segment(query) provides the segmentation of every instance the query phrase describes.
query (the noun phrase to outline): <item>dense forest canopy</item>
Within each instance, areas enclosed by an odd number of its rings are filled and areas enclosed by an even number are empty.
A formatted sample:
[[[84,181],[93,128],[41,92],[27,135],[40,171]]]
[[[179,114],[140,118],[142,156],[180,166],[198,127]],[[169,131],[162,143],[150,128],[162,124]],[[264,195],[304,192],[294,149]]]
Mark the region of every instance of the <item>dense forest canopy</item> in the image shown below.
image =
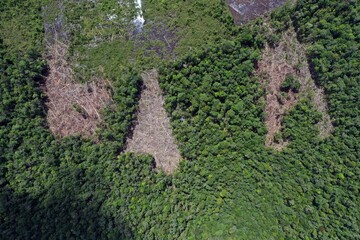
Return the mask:
[[[360,4],[355,0],[342,1],[300,0],[293,4],[287,4],[263,18],[259,18],[242,26],[234,26],[224,1],[145,1],[143,10],[146,21],[143,32],[134,34],[131,21],[136,14],[132,3],[119,6],[116,1],[77,1],[4,0],[0,5],[0,239],[314,239],[360,239],[360,233],[360,71]],[[330,137],[320,138],[317,126],[322,114],[304,97],[284,117],[281,137],[290,143],[281,152],[265,146],[265,90],[255,73],[262,51],[267,44],[275,46],[281,33],[294,26],[299,41],[305,46],[312,76],[318,86],[324,89],[334,129]],[[42,87],[49,70],[46,61],[47,32],[45,26],[61,18],[69,47],[68,60],[73,66],[78,82],[87,82],[92,75],[107,78],[112,84],[111,95],[114,103],[102,111],[103,121],[98,127],[96,140],[77,136],[58,138],[51,133],[45,120],[47,99]],[[165,96],[165,105],[182,157],[178,170],[172,176],[153,169],[153,156],[122,152],[136,116],[139,94],[142,88],[141,72],[155,67],[159,69],[159,82]],[[107,11],[124,17],[123,21],[105,22]],[[169,37],[160,40],[159,33]]]

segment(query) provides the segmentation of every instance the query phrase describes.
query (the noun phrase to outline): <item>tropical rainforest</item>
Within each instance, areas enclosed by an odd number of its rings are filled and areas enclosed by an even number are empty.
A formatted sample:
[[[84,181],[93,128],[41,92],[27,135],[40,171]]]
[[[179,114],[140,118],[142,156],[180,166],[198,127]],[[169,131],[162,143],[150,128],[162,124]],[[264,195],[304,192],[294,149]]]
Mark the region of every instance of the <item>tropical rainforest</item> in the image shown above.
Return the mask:
[[[240,26],[235,25],[224,0],[181,0],[143,1],[143,14],[146,21],[142,31],[135,30],[132,22],[136,14],[133,2],[106,0],[102,1],[1,0],[0,8],[0,239],[360,239],[360,3],[355,0],[304,0],[292,1],[264,16]],[[283,31],[294,27],[298,39],[305,47],[312,78],[318,86],[324,89],[328,110],[334,129],[328,137],[319,137],[318,123],[322,114],[304,96],[284,116],[280,137],[289,144],[280,151],[265,145],[265,90],[255,73],[265,45],[276,46]],[[50,132],[46,119],[47,109],[46,105],[47,97],[42,87],[49,71],[46,59],[47,44],[52,41],[50,27],[64,29],[60,38],[69,45],[67,60],[73,64],[74,74],[78,82],[86,82],[93,76],[101,76],[111,81],[111,96],[114,103],[101,111],[103,120],[92,139],[77,135],[60,138]],[[165,106],[182,159],[173,175],[154,169],[154,158],[150,155],[123,152],[135,118],[142,84],[141,72],[153,68],[159,69],[159,82],[165,98]],[[122,16],[113,21],[107,14]],[[290,84],[284,88],[299,88]]]

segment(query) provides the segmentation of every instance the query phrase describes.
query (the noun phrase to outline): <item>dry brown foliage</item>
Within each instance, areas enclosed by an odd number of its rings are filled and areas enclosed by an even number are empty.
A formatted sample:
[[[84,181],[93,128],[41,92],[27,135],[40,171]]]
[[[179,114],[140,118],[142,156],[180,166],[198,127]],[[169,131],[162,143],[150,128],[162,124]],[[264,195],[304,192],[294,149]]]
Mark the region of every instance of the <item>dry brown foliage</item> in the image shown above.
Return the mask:
[[[164,99],[162,95],[162,92],[158,83],[158,74],[156,70],[152,70],[144,73],[142,76],[144,83],[144,88],[141,94],[139,104],[139,109],[137,115],[137,122],[133,130],[132,136],[127,141],[126,152],[133,152],[143,154],[150,154],[154,157],[157,167],[162,169],[165,173],[170,174],[174,172],[178,166],[181,156],[173,137],[169,118],[168,117],[164,108]]]
[[[84,84],[76,83],[73,78],[73,72],[66,60],[66,56],[68,49],[67,45],[59,41],[55,41],[48,45],[48,53],[47,60],[49,67],[49,73],[42,87],[46,94],[47,98],[46,107],[47,105],[47,120],[49,128],[56,136],[61,137],[78,134],[89,137],[94,135],[97,125],[101,120],[100,110],[111,102],[111,98],[102,79],[97,79]]]
[[[283,119],[283,115],[296,104],[300,96],[310,97],[314,105],[319,111],[323,113],[323,119],[319,124],[320,136],[325,137],[329,135],[333,128],[330,118],[327,112],[327,107],[322,88],[317,87],[311,77],[305,51],[304,46],[297,41],[295,30],[291,28],[283,33],[280,41],[277,47],[271,48],[266,44],[261,60],[258,64],[257,74],[260,78],[266,90],[266,104],[265,111],[266,113],[265,124],[268,130],[266,138],[266,145],[274,148],[280,150],[286,146],[287,142],[280,139],[277,141],[274,140],[275,135],[281,131]],[[296,93],[291,90],[285,94],[281,92],[280,87],[288,73],[295,76],[300,80],[301,85],[299,93]]]

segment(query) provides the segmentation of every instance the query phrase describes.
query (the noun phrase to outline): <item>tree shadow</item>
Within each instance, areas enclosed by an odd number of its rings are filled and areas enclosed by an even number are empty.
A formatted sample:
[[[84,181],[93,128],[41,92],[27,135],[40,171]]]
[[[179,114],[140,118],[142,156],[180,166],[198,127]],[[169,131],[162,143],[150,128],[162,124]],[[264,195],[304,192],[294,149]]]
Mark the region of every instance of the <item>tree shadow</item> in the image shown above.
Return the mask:
[[[106,192],[96,191],[81,191],[84,185],[71,186],[71,181],[59,179],[47,192],[35,197],[28,194],[18,194],[7,185],[2,187],[0,195],[0,231],[1,235],[0,239],[134,239],[133,233],[119,217],[113,215],[112,211],[105,209],[104,204],[106,197]],[[72,174],[82,174],[73,172]]]

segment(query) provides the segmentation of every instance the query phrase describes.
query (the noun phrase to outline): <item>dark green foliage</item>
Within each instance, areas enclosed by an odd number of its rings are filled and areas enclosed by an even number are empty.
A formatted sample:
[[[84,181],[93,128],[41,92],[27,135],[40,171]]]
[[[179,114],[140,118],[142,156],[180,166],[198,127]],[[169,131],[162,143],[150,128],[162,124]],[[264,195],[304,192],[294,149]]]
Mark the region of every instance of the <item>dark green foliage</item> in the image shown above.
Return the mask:
[[[284,138],[291,141],[296,141],[292,144],[300,144],[297,142],[312,141],[316,141],[317,136],[319,134],[317,130],[316,125],[321,119],[321,113],[317,112],[314,108],[309,101],[305,101],[303,100],[295,106],[295,108],[290,111],[285,117],[284,122],[284,130],[282,134]]]
[[[294,9],[291,5],[290,1],[288,1],[285,5],[279,8],[274,9],[271,13],[270,16],[270,23],[275,33],[280,33],[288,29],[291,25],[291,17],[294,11]]]
[[[301,85],[299,79],[298,79],[294,76],[291,74],[287,74],[283,83],[281,84],[280,89],[282,91],[289,92],[287,91],[291,90],[296,93],[299,92],[300,87]]]
[[[178,140],[183,143],[182,148],[182,155],[190,159],[195,159],[201,155],[208,156],[219,154],[221,150],[221,143],[240,136],[238,132],[247,132],[246,138],[258,139],[257,134],[263,135],[265,131],[262,124],[261,93],[257,80],[250,76],[254,69],[254,63],[260,54],[255,49],[241,46],[241,41],[235,42],[226,42],[219,47],[213,47],[197,54],[188,56],[181,64],[175,63],[174,68],[168,68],[160,74],[165,77],[159,79],[168,97],[165,105],[171,116]],[[209,144],[212,148],[207,147]]]
[[[109,141],[117,146],[119,152],[120,151],[124,150],[124,146],[126,137],[130,129],[131,125],[135,118],[135,112],[137,109],[137,104],[138,98],[142,84],[142,79],[132,69],[128,69],[126,73],[119,71],[113,72],[115,75],[111,78],[115,80],[113,87],[114,87],[113,92],[112,98],[115,103],[109,107],[104,111],[105,117],[105,123],[99,135],[101,141]]]
[[[296,26],[298,29],[300,38],[304,41],[311,44],[309,51],[309,55],[312,72],[317,84],[323,87],[328,97],[330,112],[334,119],[334,124],[340,132],[360,138],[359,126],[360,108],[359,100],[360,86],[360,38],[359,18],[360,6],[357,1],[345,1],[341,2],[335,1],[316,1],[314,4],[307,1],[300,1],[294,18]]]

